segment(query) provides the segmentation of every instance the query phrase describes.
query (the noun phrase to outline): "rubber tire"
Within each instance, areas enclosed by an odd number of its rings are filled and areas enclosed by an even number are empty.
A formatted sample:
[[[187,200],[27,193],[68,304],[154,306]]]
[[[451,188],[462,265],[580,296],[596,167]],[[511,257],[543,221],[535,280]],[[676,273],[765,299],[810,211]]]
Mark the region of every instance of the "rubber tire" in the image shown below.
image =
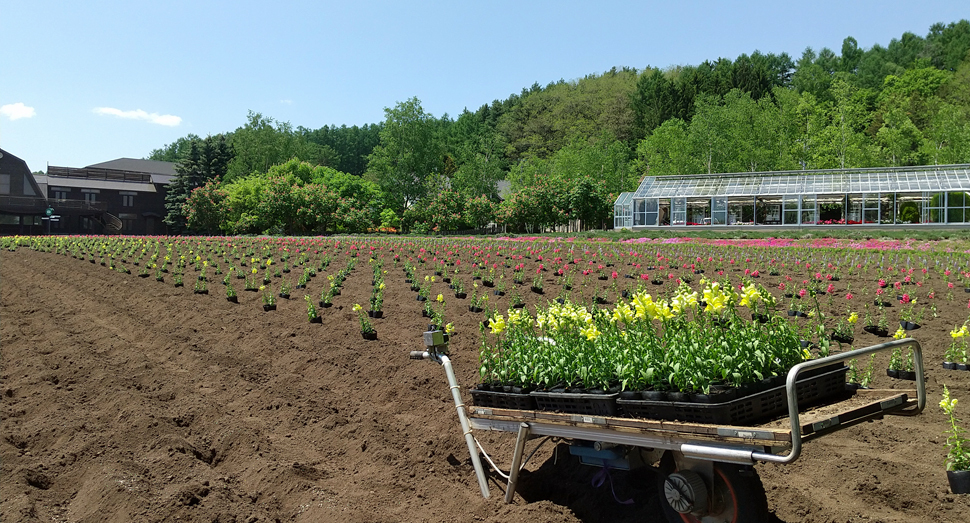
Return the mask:
[[[672,523],[702,523],[708,521],[714,521],[730,523],[769,523],[769,514],[766,496],[763,485],[756,471],[751,467],[719,462],[714,462],[715,485],[708,488],[723,491],[726,502],[734,506],[734,515],[729,519],[708,519],[677,512],[667,503],[664,491],[664,484],[667,474],[676,470],[668,453],[661,462],[662,470],[666,464],[666,472],[658,475],[657,490],[661,507],[668,521]]]

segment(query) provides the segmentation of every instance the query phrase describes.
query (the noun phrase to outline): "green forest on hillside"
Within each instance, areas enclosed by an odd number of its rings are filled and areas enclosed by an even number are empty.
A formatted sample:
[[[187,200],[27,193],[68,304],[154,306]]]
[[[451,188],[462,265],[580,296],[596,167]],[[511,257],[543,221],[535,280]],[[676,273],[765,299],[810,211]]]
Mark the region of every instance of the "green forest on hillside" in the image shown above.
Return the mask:
[[[797,60],[789,56],[759,53],[671,68],[619,68],[573,80],[534,86],[453,117],[427,114],[416,97],[386,108],[383,123],[308,129],[250,112],[245,125],[225,134],[203,138],[191,134],[152,152],[149,159],[177,162],[180,175],[169,189],[169,226],[180,232],[271,233],[302,234],[401,228],[420,232],[471,229],[496,221],[514,230],[537,231],[579,219],[586,229],[609,222],[616,194],[635,189],[642,175],[657,175],[970,163],[970,21],[934,24],[925,37],[908,32],[884,46],[861,49],[854,37],[845,38],[840,51],[806,49]],[[510,186],[499,199],[498,181],[507,180]]]

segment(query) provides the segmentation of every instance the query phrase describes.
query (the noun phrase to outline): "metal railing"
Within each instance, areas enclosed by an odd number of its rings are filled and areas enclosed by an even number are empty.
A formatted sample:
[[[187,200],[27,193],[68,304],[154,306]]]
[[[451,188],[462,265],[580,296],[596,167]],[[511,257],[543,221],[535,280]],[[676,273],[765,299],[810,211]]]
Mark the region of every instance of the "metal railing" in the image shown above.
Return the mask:
[[[150,174],[139,172],[109,169],[91,168],[73,168],[53,166],[49,166],[47,173],[48,177],[78,178],[111,181],[151,183],[152,179]],[[56,185],[53,180],[48,182],[52,185]]]
[[[0,196],[0,209],[7,211],[34,212],[41,212],[47,208],[47,203],[42,196]]]
[[[96,212],[105,212],[107,208],[107,203],[99,201],[91,202],[86,200],[74,199],[48,199],[49,205],[55,209],[55,212],[60,212],[63,210]]]
[[[791,432],[791,451],[786,455],[779,455],[762,452],[754,452],[749,456],[754,460],[786,464],[794,461],[800,456],[802,441],[802,429],[799,419],[799,408],[797,398],[796,382],[800,373],[804,371],[850,360],[874,353],[901,348],[912,348],[914,352],[914,368],[916,375],[917,401],[916,409],[909,411],[898,411],[897,414],[915,415],[921,412],[926,404],[926,393],[924,379],[924,368],[921,345],[914,339],[908,338],[896,340],[819,359],[807,361],[794,366],[788,373],[786,385]]]

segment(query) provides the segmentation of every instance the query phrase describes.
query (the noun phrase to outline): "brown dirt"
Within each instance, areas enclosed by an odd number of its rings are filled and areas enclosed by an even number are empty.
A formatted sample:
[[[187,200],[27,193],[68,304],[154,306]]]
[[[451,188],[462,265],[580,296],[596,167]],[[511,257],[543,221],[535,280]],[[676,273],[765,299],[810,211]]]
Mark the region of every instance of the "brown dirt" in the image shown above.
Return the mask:
[[[208,297],[64,256],[20,250],[0,253],[0,340],[2,344],[1,521],[424,521],[661,521],[652,472],[612,473],[617,497],[635,499],[633,506],[617,505],[607,486],[593,488],[589,483],[596,470],[578,465],[562,447],[545,446],[530,463],[514,505],[503,504],[504,484],[493,475],[491,500],[482,500],[441,370],[433,364],[406,360],[407,351],[419,349],[426,321],[399,271],[388,268],[385,318],[375,321],[380,341],[362,341],[351,305],[367,301],[371,281],[367,269],[358,267],[331,309],[321,309],[324,325],[307,324],[303,300],[282,300],[276,312],[263,313],[254,294],[240,292],[240,304],[228,304],[215,282]],[[943,382],[970,404],[970,374],[939,369],[947,331],[967,317],[961,297],[937,319],[927,320],[917,336],[927,349],[929,404],[922,416],[869,422],[807,444],[802,458],[790,466],[758,465],[772,512],[782,522],[963,522],[970,513],[970,496],[950,495],[942,468],[944,417],[937,407]],[[460,310],[468,303],[452,299],[447,306],[459,332],[451,345],[460,382],[466,389],[476,381],[479,315]],[[511,435],[476,434],[505,468],[515,439]],[[858,327],[857,347],[876,343]],[[316,298],[323,284],[319,276],[308,287]],[[874,385],[892,385],[883,375]],[[526,291],[527,303],[539,301]]]

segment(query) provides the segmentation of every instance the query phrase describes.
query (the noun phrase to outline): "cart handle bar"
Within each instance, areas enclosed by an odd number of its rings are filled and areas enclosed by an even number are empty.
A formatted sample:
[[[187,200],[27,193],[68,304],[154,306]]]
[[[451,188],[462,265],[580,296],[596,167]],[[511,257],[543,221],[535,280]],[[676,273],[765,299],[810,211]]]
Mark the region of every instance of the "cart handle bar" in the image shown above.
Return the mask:
[[[919,414],[924,409],[926,402],[926,395],[924,379],[924,370],[921,345],[914,339],[906,338],[855,350],[801,363],[791,368],[787,375],[786,388],[791,429],[791,451],[786,455],[779,455],[763,452],[752,452],[750,459],[760,461],[787,464],[796,460],[800,455],[802,443],[802,438],[797,397],[796,382],[799,374],[803,371],[825,366],[831,364],[845,361],[870,354],[899,348],[910,347],[914,350],[914,363],[916,375],[917,399],[917,406],[915,410],[905,412],[909,415]]]

